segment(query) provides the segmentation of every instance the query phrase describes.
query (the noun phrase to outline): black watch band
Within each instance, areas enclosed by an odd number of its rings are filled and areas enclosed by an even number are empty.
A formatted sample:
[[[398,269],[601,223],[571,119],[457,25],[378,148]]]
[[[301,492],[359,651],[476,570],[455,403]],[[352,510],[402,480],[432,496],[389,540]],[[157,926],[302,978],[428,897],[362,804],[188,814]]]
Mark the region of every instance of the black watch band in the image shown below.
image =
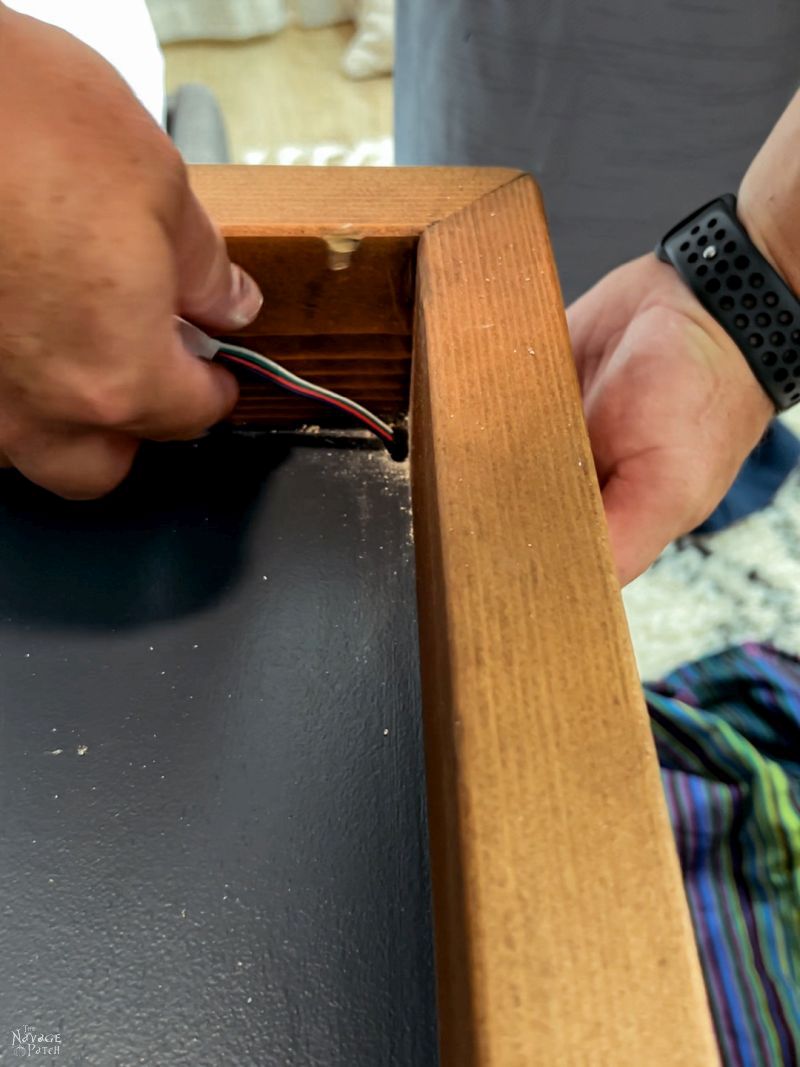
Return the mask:
[[[800,401],[800,301],[753,244],[736,214],[736,198],[730,193],[705,205],[667,233],[655,250],[659,258],[673,266],[709,313],[718,321],[739,347],[756,377],[778,410],[783,410]]]

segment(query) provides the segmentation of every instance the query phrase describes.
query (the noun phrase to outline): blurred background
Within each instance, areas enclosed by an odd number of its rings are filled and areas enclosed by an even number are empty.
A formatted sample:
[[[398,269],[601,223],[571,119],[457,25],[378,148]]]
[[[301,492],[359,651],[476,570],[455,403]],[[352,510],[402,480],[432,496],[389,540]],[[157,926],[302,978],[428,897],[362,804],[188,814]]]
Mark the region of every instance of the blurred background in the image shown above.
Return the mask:
[[[174,133],[186,156],[201,161],[221,161],[224,154],[231,162],[321,165],[388,165],[392,163],[392,71],[394,52],[394,0],[147,0],[164,57],[166,87],[178,127]]]

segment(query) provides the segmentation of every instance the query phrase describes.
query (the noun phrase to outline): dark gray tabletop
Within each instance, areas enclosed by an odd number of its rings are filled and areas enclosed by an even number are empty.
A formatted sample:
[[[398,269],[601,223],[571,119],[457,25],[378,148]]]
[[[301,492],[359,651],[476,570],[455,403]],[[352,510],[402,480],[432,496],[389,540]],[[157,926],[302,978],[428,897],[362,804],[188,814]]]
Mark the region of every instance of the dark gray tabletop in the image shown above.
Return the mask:
[[[223,1064],[427,1067],[435,1063],[435,1021],[408,477],[380,451],[320,441],[309,448],[283,438],[220,434],[198,444],[150,447],[125,486],[103,502],[70,505],[36,490],[11,473],[0,477],[0,1060],[12,1063],[12,1031],[25,1026],[62,1034],[61,1063],[82,1065]]]

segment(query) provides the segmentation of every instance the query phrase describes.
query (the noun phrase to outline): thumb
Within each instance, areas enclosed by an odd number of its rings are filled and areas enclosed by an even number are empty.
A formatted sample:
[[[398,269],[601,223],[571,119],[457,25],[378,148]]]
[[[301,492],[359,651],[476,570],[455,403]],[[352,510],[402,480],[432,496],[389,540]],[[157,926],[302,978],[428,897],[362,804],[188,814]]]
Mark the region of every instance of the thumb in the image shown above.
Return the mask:
[[[257,283],[238,266],[230,263],[223,238],[192,191],[188,186],[175,239],[179,312],[191,320],[220,329],[237,329],[247,325],[255,319],[263,303],[263,297]]]

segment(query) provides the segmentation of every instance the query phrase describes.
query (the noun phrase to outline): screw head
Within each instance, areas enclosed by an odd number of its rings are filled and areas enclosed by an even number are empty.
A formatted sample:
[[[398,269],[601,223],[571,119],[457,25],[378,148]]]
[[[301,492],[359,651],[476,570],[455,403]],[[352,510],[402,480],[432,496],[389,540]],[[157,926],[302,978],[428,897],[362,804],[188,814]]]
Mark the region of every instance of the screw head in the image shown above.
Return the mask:
[[[715,245],[708,245],[703,251],[702,255],[704,259],[709,260],[715,258],[717,251]]]

